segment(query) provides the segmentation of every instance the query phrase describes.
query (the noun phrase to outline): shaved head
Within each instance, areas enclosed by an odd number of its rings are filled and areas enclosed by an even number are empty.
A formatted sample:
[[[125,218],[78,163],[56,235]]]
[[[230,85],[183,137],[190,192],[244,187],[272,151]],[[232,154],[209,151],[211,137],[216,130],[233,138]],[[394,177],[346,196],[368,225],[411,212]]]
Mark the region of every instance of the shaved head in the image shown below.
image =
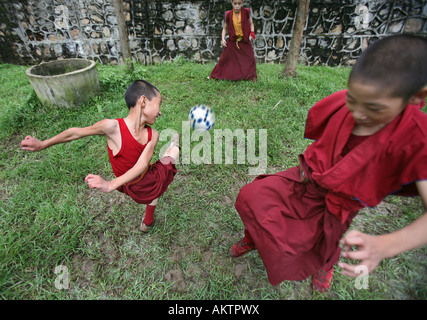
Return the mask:
[[[401,34],[384,38],[376,41],[365,50],[357,61],[350,74],[349,82],[355,81],[375,86],[382,90],[387,90],[392,96],[401,97],[407,100],[412,96],[419,92],[427,83],[427,39],[422,37],[406,34]]]

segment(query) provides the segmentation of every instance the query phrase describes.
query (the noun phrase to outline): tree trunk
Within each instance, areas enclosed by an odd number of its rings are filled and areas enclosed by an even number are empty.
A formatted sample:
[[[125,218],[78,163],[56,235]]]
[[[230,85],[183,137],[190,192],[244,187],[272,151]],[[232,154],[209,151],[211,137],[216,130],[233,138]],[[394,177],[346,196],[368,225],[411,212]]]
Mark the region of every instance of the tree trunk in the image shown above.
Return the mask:
[[[129,68],[133,69],[132,59],[131,56],[128,36],[123,6],[123,0],[113,0],[116,17],[119,31],[120,45],[123,59]]]
[[[288,76],[293,77],[297,76],[296,71],[303,33],[308,11],[310,0],[299,0],[295,23],[294,24],[290,46],[290,48],[287,56],[287,60],[285,68],[282,72],[284,76]]]

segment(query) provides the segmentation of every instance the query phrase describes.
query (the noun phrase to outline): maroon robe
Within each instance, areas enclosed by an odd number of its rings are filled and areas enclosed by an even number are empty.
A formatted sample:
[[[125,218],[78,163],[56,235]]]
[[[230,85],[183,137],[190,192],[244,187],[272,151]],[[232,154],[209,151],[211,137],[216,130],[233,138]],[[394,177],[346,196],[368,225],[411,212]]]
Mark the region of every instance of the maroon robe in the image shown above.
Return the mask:
[[[117,189],[117,190],[126,194],[132,198],[136,202],[142,204],[149,204],[154,200],[160,197],[167,189],[170,184],[173,180],[177,170],[175,166],[173,158],[169,157],[164,157],[153,164],[150,164],[143,176],[132,181]]]
[[[237,80],[256,80],[257,76],[256,67],[256,63],[254,54],[252,44],[249,38],[251,33],[249,20],[250,16],[250,8],[242,8],[241,13],[241,22],[243,34],[243,40],[237,43],[236,44],[237,37],[235,33],[233,22],[233,10],[226,11],[225,17],[225,21],[228,25],[228,29],[229,39],[227,40],[227,44],[222,53],[218,62],[211,73],[210,78],[239,81]]]
[[[146,171],[140,176],[118,188],[117,190],[130,196],[136,202],[142,204],[148,204],[162,195],[167,189],[169,185],[173,180],[177,170],[175,166],[173,158],[169,157],[164,157],[154,163],[149,165]],[[147,126],[148,134],[148,139],[147,143],[143,145],[138,142],[132,135],[123,118],[117,119],[119,124],[121,140],[121,148],[115,156],[112,150],[107,146],[110,162],[115,176],[118,177],[124,174],[135,165],[146,146],[151,141],[152,131],[151,127]]]
[[[352,115],[345,106],[346,90],[336,93],[318,102],[309,112],[305,133],[305,138],[316,139],[300,157],[300,166],[276,174],[259,176],[251,183],[242,188],[236,200],[235,206],[252,238],[265,265],[270,283],[276,285],[285,280],[303,280],[323,268],[328,268],[337,262],[340,254],[339,241],[350,225],[352,220],[359,210],[367,205],[374,206],[381,202],[384,197],[392,193],[403,190],[403,187],[413,185],[415,181],[427,178],[427,115],[420,110],[419,106],[408,105],[404,112],[381,130],[365,139],[345,156],[341,155],[355,124]],[[301,181],[300,171],[302,169],[308,181]],[[408,189],[416,195],[416,188]]]

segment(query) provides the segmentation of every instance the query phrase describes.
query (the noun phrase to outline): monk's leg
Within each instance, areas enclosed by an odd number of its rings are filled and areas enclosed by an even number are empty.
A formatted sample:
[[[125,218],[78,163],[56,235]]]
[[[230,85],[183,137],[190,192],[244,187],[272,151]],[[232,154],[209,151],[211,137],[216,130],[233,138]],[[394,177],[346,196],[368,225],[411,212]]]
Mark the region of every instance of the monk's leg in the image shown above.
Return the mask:
[[[140,230],[144,232],[148,232],[148,231],[151,227],[153,225],[154,217],[154,212],[158,201],[158,197],[151,202],[151,203],[147,205],[145,214],[142,219],[140,226]],[[168,148],[164,154],[162,158],[169,157],[173,158],[174,163],[178,160],[179,156],[180,149],[179,146],[179,134],[175,134],[172,138],[171,140],[171,144]]]
[[[158,198],[154,200],[151,203],[146,206],[146,210],[145,214],[142,218],[142,220],[140,226],[140,230],[143,232],[148,232],[151,227],[152,227],[154,219],[154,213],[158,200]]]

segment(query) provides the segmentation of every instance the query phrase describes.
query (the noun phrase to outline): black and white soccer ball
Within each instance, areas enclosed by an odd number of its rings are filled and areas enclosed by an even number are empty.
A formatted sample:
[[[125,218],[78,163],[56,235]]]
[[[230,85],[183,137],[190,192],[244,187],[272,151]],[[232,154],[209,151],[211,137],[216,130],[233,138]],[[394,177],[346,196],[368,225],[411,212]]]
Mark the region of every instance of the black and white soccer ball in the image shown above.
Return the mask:
[[[195,105],[190,111],[188,117],[192,129],[204,131],[209,130],[214,126],[215,122],[215,114],[212,108],[205,105]]]

